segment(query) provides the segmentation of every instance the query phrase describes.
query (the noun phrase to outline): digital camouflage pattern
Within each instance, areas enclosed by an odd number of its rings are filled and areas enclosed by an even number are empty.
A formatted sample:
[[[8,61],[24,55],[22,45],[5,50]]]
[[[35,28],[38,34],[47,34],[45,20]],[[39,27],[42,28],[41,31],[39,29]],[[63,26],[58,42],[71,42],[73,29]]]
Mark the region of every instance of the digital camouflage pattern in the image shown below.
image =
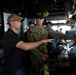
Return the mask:
[[[66,40],[71,38],[67,35],[63,33],[58,32],[54,31],[56,30],[50,29],[46,27],[46,29],[49,35],[56,38],[61,39],[59,40],[63,39]]]
[[[41,30],[37,25],[35,26],[34,26],[27,31],[27,38],[28,42],[35,42],[40,40],[45,39],[48,37],[48,34],[56,38],[61,39],[68,39],[70,37],[66,35],[55,31],[53,30],[47,29],[46,27],[42,26]],[[36,64],[37,63],[41,63],[42,61],[41,57],[39,57],[39,54],[42,53],[48,54],[46,46],[48,44],[42,44],[36,48],[35,49],[30,51],[31,52],[31,56],[32,62]]]
[[[48,37],[48,34],[57,38],[62,39],[68,39],[68,36],[64,34],[59,33],[55,31],[51,30],[48,29],[43,26],[41,27],[43,28],[39,28],[38,25],[36,25],[27,30],[27,36],[25,35],[27,39],[28,42],[34,42],[45,39]],[[41,65],[43,62],[43,61],[40,56],[40,53],[43,53],[48,54],[48,51],[46,45],[48,44],[42,44],[36,48],[32,50],[30,50],[31,55],[29,56],[31,56],[31,60],[33,67],[34,67],[39,70],[41,66]],[[34,75],[34,74],[33,73],[33,75]]]
[[[46,39],[48,35],[48,33],[44,27],[43,27],[40,29],[37,25],[35,26],[34,26],[27,31],[27,39],[29,42],[33,42],[41,40]],[[37,60],[35,61],[33,62],[36,63],[36,61],[39,62],[42,62],[40,61],[41,59],[39,56],[39,55],[41,52],[47,54],[48,54],[47,51],[46,44],[42,44],[33,50],[31,50],[32,54],[32,58],[33,56],[32,60],[33,60]]]
[[[42,25],[42,28],[39,28],[37,24],[36,26],[34,26],[27,30],[27,36],[25,35],[27,37],[27,41],[30,42],[34,42],[45,39],[48,37],[48,33],[44,27]],[[43,61],[40,56],[41,52],[42,53],[48,54],[46,46],[48,44],[42,44],[36,48],[32,50],[30,50],[30,52],[31,56],[30,54],[32,64],[35,69],[39,69],[38,70],[39,72],[41,65],[43,62]],[[36,71],[37,70],[35,70],[35,71]],[[33,75],[34,75],[34,74],[33,73]]]

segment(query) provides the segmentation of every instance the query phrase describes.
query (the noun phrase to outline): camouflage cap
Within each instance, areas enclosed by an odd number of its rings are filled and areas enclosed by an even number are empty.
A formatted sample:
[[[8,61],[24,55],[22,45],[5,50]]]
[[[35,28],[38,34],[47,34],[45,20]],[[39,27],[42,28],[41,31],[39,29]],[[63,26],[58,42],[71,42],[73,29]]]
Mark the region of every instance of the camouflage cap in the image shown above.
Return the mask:
[[[7,20],[9,24],[10,21],[20,21],[24,19],[15,14],[11,14],[8,18]]]

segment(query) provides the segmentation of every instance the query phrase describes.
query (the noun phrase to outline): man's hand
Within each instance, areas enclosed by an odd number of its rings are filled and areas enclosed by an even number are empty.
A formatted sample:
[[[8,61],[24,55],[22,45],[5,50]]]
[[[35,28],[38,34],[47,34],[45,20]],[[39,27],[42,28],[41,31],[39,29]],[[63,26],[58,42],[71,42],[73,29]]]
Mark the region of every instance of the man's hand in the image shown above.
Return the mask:
[[[40,56],[42,59],[42,60],[46,60],[48,57],[48,55],[43,53],[41,53]]]

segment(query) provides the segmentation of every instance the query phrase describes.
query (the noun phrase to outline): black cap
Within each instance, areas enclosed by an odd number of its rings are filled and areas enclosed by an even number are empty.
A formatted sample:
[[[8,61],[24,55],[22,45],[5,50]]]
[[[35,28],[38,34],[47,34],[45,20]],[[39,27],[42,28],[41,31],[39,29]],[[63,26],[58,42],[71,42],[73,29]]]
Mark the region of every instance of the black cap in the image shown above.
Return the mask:
[[[37,13],[36,16],[36,18],[41,18],[39,19],[45,18],[43,14],[44,13]]]
[[[48,25],[48,24],[52,25],[52,22],[46,22],[46,25]]]
[[[29,20],[28,25],[35,24],[33,21],[30,21]]]

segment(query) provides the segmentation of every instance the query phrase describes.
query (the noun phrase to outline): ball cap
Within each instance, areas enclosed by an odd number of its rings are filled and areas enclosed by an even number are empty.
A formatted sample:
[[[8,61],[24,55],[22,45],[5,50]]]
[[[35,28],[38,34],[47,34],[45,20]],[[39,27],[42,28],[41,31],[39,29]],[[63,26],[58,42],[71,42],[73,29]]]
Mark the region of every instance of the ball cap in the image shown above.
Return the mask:
[[[47,24],[52,25],[52,22],[46,22],[46,25],[49,25]]]
[[[11,14],[8,18],[8,20],[7,18],[8,23],[12,21],[22,21],[24,19],[20,17],[16,14]]]
[[[36,18],[41,18],[39,19],[45,18],[43,14],[44,13],[37,13],[36,16]]]
[[[28,24],[29,25],[34,24],[34,22],[33,21],[29,21]]]

